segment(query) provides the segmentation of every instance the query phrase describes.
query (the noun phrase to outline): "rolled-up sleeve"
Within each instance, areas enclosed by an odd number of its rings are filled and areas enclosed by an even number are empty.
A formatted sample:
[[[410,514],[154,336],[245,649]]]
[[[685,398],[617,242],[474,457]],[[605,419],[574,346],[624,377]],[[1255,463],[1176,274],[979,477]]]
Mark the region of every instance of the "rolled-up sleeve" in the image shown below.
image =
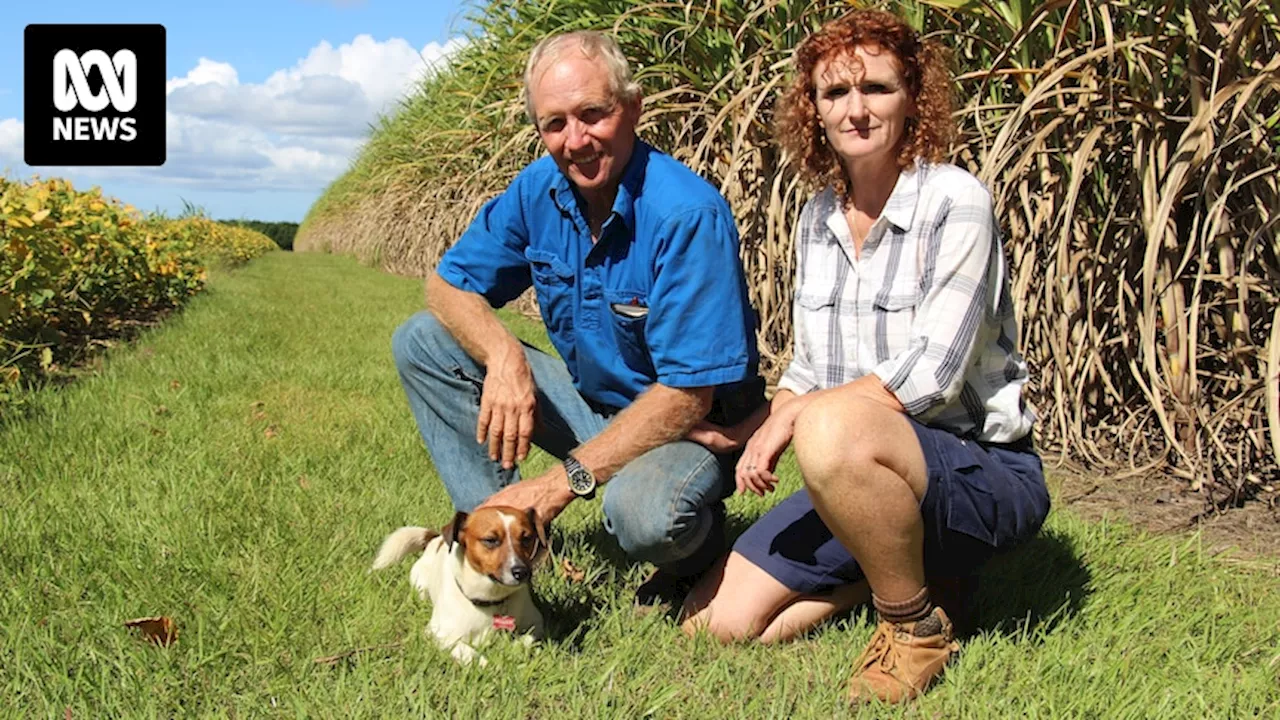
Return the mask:
[[[521,194],[523,175],[517,177],[504,193],[485,203],[462,237],[444,254],[436,270],[443,280],[460,289],[481,295],[495,308],[503,306],[517,297],[533,283],[525,252],[529,236]]]
[[[658,381],[671,387],[698,387],[734,383],[747,379],[756,364],[753,338],[755,319],[749,300],[738,252],[738,233],[728,208],[709,207],[682,212],[665,222],[655,267],[646,332],[647,343]]]
[[[991,300],[990,285],[999,272],[1000,253],[990,194],[984,188],[975,186],[952,196],[939,210],[930,242],[933,246],[927,255],[937,259],[931,268],[927,264],[923,271],[930,278],[911,326],[910,340],[906,349],[876,366],[872,371],[913,416],[925,415],[932,409],[952,403],[961,393],[967,368]]]

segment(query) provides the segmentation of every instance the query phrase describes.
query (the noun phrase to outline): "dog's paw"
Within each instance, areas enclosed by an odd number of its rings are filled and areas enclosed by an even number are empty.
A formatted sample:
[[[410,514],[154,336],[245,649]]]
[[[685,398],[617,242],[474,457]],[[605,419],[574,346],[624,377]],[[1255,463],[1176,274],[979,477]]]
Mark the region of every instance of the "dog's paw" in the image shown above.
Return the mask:
[[[474,661],[481,667],[486,667],[488,662],[484,655],[475,650],[473,647],[463,642],[458,642],[451,648],[451,656],[458,662],[464,665],[469,665]]]

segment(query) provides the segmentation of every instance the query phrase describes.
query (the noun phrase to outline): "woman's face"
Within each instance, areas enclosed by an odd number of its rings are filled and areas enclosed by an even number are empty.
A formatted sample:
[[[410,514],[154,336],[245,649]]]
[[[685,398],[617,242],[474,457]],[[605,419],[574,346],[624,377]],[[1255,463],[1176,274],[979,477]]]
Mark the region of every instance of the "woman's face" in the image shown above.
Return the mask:
[[[899,144],[903,137],[907,118],[915,114],[914,102],[909,95],[896,58],[893,54],[876,46],[859,46],[851,53],[844,53],[819,61],[812,72],[817,113],[830,145],[844,165],[884,162],[895,163]]]

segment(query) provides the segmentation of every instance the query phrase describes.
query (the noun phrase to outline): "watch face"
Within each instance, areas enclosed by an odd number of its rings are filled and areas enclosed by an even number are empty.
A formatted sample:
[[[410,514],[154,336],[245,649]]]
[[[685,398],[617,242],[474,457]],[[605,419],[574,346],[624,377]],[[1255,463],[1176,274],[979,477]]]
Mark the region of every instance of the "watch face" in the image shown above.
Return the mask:
[[[593,479],[589,473],[584,470],[576,470],[570,473],[568,478],[571,489],[580,494],[590,492],[594,485]]]

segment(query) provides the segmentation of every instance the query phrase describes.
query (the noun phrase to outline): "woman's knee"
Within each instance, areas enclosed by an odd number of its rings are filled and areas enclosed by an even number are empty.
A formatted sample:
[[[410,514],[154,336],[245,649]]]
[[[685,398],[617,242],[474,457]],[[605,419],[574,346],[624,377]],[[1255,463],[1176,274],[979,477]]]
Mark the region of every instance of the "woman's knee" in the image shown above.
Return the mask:
[[[875,445],[878,435],[868,431],[873,424],[883,421],[877,418],[880,408],[873,403],[856,400],[851,401],[836,397],[821,397],[812,401],[797,417],[793,439],[793,445],[798,465],[807,487],[812,491],[820,492],[834,482],[844,484],[861,475],[859,470],[875,462],[878,451]]]
[[[758,640],[774,616],[797,595],[780,582],[739,553],[731,552],[711,568],[697,583],[686,598],[682,611],[682,631],[689,636],[704,633],[723,643],[729,643]]]

